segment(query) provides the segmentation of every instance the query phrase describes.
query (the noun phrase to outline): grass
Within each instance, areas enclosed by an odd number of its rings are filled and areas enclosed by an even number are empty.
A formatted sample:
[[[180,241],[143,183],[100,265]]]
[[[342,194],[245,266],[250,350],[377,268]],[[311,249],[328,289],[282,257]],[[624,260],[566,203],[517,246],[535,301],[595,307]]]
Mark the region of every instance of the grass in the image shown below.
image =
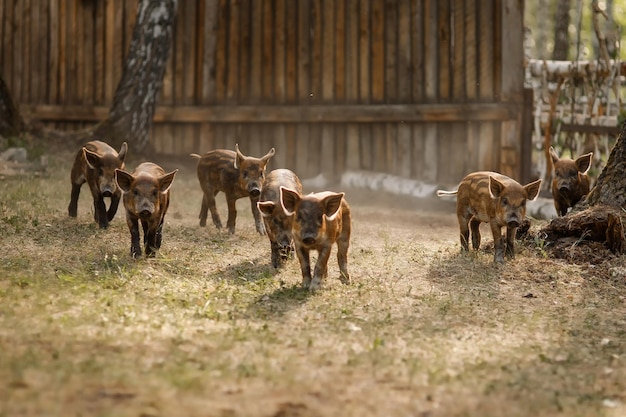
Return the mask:
[[[346,190],[354,215],[349,264],[353,285],[341,285],[334,249],[324,289],[313,294],[300,289],[300,270],[295,258],[279,271],[271,269],[268,240],[255,232],[248,201],[240,200],[236,235],[196,226],[201,194],[192,167],[183,166],[172,187],[172,204],[166,219],[162,249],[154,259],[130,259],[130,236],[121,209],[107,231],[95,226],[88,189],[83,187],[77,220],[68,218],[70,155],[52,155],[47,176],[0,178],[0,415],[95,416],[367,416],[390,415],[450,416],[618,416],[626,414],[626,278],[623,274],[624,257],[610,257],[602,264],[573,264],[552,257],[541,239],[520,242],[517,256],[503,267],[493,266],[487,231],[483,234],[487,249],[461,255],[454,211],[448,204],[377,196],[369,192]],[[217,196],[223,220],[227,213],[222,195]]]

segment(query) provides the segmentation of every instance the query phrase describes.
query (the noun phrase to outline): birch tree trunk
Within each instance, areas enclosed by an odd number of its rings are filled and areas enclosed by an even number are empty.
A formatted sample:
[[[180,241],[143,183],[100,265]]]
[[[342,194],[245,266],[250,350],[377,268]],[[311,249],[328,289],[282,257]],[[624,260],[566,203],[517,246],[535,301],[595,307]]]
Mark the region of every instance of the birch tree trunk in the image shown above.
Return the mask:
[[[148,144],[157,98],[162,86],[162,82],[171,48],[178,0],[140,0],[134,29],[129,51],[124,66],[122,78],[118,85],[108,117],[96,127],[91,136],[111,143],[116,148],[126,141],[131,148],[137,151],[145,150]]]
[[[571,0],[558,0],[555,14],[554,39],[554,46],[552,56],[552,60],[567,60],[569,55],[570,38],[569,33],[570,16]]]

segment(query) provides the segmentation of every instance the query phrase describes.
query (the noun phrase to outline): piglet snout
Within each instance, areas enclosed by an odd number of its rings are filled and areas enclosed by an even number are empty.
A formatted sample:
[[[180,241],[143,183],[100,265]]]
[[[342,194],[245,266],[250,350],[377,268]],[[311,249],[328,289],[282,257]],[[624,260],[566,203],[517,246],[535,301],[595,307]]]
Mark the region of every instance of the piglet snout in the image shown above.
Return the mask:
[[[151,211],[145,209],[141,211],[140,210],[139,216],[140,218],[145,219],[150,218],[150,217],[152,213]]]
[[[250,196],[254,197],[258,197],[259,196],[261,191],[260,190],[258,187],[251,187],[253,188],[249,188],[249,192]]]

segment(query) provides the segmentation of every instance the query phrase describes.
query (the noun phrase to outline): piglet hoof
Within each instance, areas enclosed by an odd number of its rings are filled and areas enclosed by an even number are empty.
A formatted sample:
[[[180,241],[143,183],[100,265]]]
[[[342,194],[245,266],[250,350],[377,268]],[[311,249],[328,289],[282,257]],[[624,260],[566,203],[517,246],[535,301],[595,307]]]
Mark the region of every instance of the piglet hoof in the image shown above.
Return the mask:
[[[339,279],[343,284],[347,285],[351,284],[351,280],[348,274],[342,272],[339,278]]]
[[[256,229],[259,234],[263,236],[264,235],[266,235],[266,231],[263,223],[257,223],[256,225]]]
[[[132,249],[131,247],[130,255],[132,259],[137,259],[141,257],[141,249]]]
[[[312,292],[319,290],[321,287],[321,280],[319,279],[320,278],[314,277],[309,286],[308,289]]]

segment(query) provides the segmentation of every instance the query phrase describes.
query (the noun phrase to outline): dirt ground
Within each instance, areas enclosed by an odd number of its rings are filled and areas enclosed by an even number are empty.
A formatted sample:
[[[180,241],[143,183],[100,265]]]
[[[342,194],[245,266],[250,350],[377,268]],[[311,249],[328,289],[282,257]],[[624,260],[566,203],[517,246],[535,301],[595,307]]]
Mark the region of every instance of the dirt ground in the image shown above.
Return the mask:
[[[323,289],[313,294],[300,289],[301,274],[295,258],[279,271],[270,266],[268,239],[255,233],[248,200],[238,200],[237,230],[233,237],[210,226],[199,228],[197,219],[201,198],[193,161],[183,158],[159,160],[166,170],[180,169],[172,189],[172,203],[166,219],[162,249],[155,259],[129,259],[130,238],[121,208],[108,230],[99,230],[94,223],[89,191],[83,187],[77,220],[66,217],[69,194],[69,155],[52,156],[45,174],[1,177],[0,181],[0,416],[297,416],[626,416],[626,260],[587,242],[564,243],[558,259],[536,234],[518,242],[516,258],[499,267],[493,264],[493,240],[484,227],[482,251],[461,254],[453,201],[418,199],[353,189],[327,188],[345,192],[353,213],[353,232],[349,257],[352,285],[340,284],[334,249]],[[223,223],[227,215],[222,193],[216,198]],[[582,256],[583,250],[593,255],[593,261]],[[130,159],[131,168],[141,161]]]

